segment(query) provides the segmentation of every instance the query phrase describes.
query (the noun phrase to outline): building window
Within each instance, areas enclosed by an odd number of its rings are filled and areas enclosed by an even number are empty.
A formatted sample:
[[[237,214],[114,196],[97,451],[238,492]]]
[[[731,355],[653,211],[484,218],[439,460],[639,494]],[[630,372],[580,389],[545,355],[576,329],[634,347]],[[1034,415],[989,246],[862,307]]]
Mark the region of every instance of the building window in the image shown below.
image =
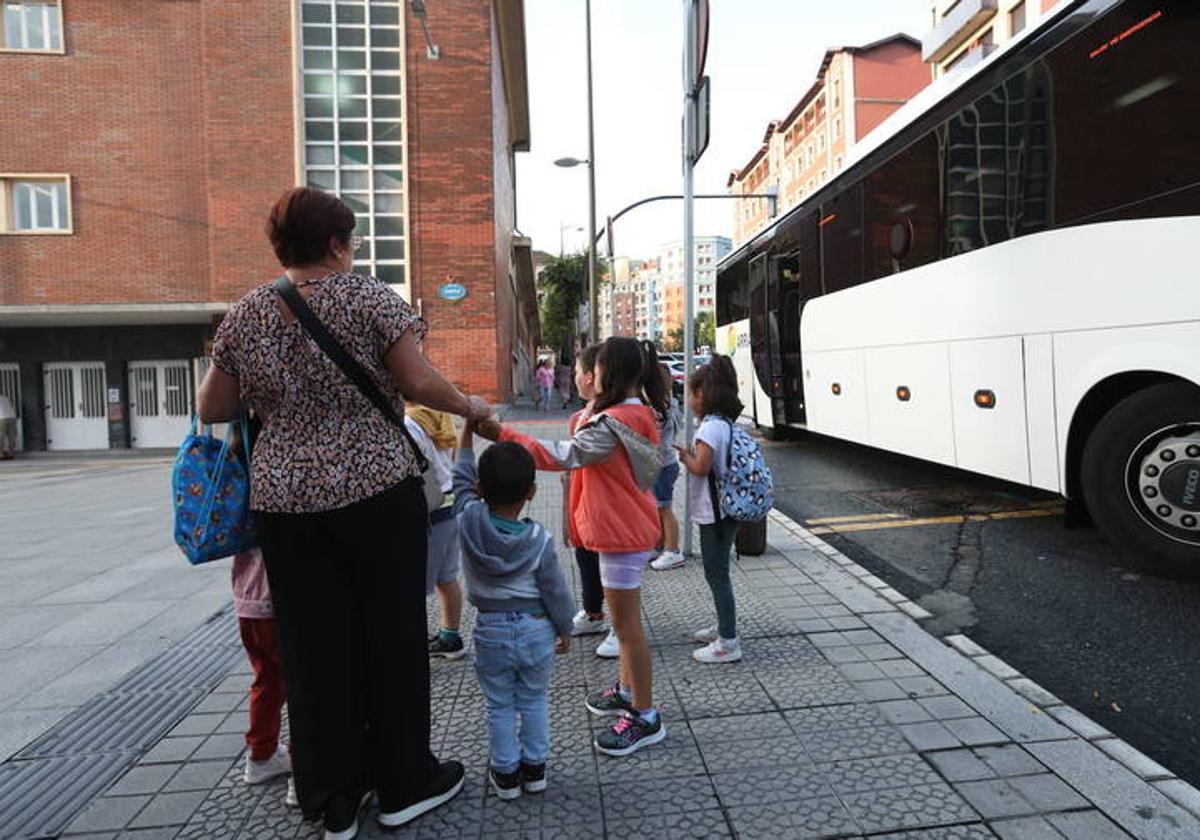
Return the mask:
[[[337,194],[356,212],[356,232],[364,238],[354,269],[395,286],[406,286],[408,258],[405,217],[406,173],[404,138],[402,0],[377,0],[368,4],[305,0],[301,5],[305,183]]]
[[[842,131],[842,122],[840,117],[836,117],[833,122],[833,134],[837,137],[841,137]]]
[[[44,175],[32,176],[0,176],[0,233],[19,234],[69,233],[72,229],[70,201],[69,177]]]
[[[3,13],[0,17],[0,47],[7,50],[61,52],[63,42],[61,9],[59,0],[0,0]]]
[[[1025,0],[1022,0],[1010,10],[1009,15],[1010,36],[1014,36],[1023,31],[1026,26],[1026,13]]]

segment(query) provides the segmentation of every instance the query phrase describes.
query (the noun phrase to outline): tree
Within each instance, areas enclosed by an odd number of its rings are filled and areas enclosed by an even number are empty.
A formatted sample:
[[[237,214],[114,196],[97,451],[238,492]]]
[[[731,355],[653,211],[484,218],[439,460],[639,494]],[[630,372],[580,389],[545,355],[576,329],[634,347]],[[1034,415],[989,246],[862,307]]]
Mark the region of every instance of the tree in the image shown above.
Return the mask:
[[[701,347],[707,346],[711,349],[716,345],[715,327],[715,319],[712,313],[708,312],[701,312],[695,320],[694,335],[694,346],[697,350]]]
[[[561,358],[566,359],[571,357],[576,337],[575,333],[580,307],[586,301],[588,292],[587,256],[584,252],[553,258],[543,270],[539,282],[544,294],[540,313],[541,331],[544,345],[558,350]],[[602,277],[606,269],[604,262],[600,261],[597,267],[598,272]]]

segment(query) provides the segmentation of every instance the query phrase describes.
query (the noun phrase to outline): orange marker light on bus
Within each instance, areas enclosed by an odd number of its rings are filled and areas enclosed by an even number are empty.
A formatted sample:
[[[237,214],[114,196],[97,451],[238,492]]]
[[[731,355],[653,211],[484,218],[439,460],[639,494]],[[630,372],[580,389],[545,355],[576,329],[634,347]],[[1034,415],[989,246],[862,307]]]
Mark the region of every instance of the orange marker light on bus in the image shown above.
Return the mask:
[[[974,399],[976,406],[982,409],[993,409],[996,404],[996,395],[992,390],[986,389],[980,389],[975,392]]]
[[[823,227],[837,219],[837,213],[832,213],[820,220],[819,227]]]

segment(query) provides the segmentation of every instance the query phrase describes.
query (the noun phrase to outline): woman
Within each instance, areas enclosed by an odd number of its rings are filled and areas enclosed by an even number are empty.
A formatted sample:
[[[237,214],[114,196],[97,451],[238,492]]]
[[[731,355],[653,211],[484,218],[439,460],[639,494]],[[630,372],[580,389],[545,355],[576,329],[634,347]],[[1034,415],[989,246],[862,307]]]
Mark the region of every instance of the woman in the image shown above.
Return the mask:
[[[198,409],[202,422],[225,422],[248,405],[265,423],[253,451],[251,499],[275,605],[286,680],[297,792],[306,818],[324,817],[327,840],[347,840],[357,833],[359,809],[373,789],[378,794],[381,824],[396,827],[449,800],[462,788],[463,767],[456,762],[439,762],[430,751],[429,679],[424,590],[427,518],[418,460],[407,439],[316,344],[270,284],[251,291],[227,315],[216,334],[212,366],[199,390]],[[379,280],[352,273],[355,214],[337,197],[302,187],[283,194],[270,213],[266,231],[287,276],[322,323],[370,375],[377,388],[402,412],[402,393],[427,406],[481,421],[491,414],[485,402],[464,396],[426,361],[418,346],[426,327],[411,307]]]

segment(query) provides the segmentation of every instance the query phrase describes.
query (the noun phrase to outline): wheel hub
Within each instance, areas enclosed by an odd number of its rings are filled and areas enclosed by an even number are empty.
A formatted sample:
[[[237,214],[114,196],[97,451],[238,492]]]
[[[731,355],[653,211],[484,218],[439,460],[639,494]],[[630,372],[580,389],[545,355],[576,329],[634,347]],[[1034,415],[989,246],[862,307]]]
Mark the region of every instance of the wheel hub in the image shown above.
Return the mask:
[[[1129,477],[1136,483],[1139,508],[1151,517],[1151,523],[1162,530],[1164,526],[1175,535],[1193,539],[1200,536],[1200,430],[1194,428],[1180,433],[1178,429],[1155,435],[1145,441],[1136,455],[1137,473]]]

